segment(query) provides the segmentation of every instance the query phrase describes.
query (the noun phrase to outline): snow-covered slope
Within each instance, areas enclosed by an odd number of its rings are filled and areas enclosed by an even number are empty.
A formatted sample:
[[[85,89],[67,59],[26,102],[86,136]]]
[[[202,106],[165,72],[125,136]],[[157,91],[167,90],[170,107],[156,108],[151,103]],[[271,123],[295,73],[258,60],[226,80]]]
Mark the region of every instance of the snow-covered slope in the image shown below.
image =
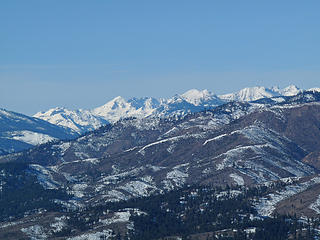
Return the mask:
[[[144,97],[146,98],[134,98],[127,100],[119,96],[99,107],[89,110],[74,110],[74,111],[63,108],[57,108],[51,109],[45,112],[39,112],[33,116],[47,121],[53,124],[70,128],[80,134],[97,128],[108,123],[114,123],[123,118],[133,117],[142,118],[153,115],[154,116],[164,117],[174,115],[184,115],[188,113],[201,111],[207,108],[211,108],[226,103],[207,90],[201,91],[194,89],[180,95],[176,95],[169,99],[164,99],[158,100],[154,98]]]
[[[156,99],[152,98],[133,98],[128,101],[119,96],[102,106],[94,109],[91,111],[93,115],[99,116],[111,122],[117,122],[120,118],[133,117],[146,117],[152,114],[156,109],[159,105],[159,103]]]
[[[289,86],[283,89],[279,89],[279,91],[280,95],[285,96],[292,96],[296,95],[304,90],[299,89],[297,86],[293,85],[289,85]]]
[[[271,89],[268,89],[264,87],[254,87],[250,88],[245,88],[239,91],[239,92],[222,95],[219,96],[220,98],[225,100],[228,101],[252,101],[267,97],[268,98],[276,96],[280,95],[279,94]]]
[[[0,154],[10,153],[27,149],[35,145],[58,139],[69,139],[78,135],[69,129],[63,128],[52,124],[37,118],[30,117],[25,115],[5,110],[6,109],[0,109]]]
[[[207,90],[207,89],[200,91],[196,89],[191,89],[180,96],[184,99],[184,100],[196,106],[203,105],[221,105],[221,103],[223,103],[217,96]]]
[[[264,98],[268,98],[280,96],[292,96],[297,95],[297,94],[303,90],[301,90],[295,86],[291,85],[283,89],[280,89],[277,87],[268,88],[264,87],[257,87],[245,88],[235,93],[233,93],[221,95],[219,97],[224,100],[229,101],[253,101]]]
[[[91,113],[91,111],[79,109],[79,110],[72,111],[65,108],[54,108],[44,112],[39,112],[34,115],[34,117],[47,121],[51,123],[59,126],[63,126],[69,128],[78,133],[80,133],[88,131],[93,130],[109,122],[102,117]]]
[[[312,88],[308,89],[308,91],[316,92],[320,92],[320,88]]]
[[[143,118],[151,116],[162,117],[166,117],[171,116],[175,117],[214,108],[230,101],[254,101],[263,98],[269,98],[277,96],[292,96],[297,94],[302,91],[293,84],[283,89],[275,87],[271,88],[259,87],[246,88],[234,93],[217,96],[206,89],[202,90],[192,89],[180,95],[176,95],[171,98],[158,100],[154,98],[144,97],[146,98],[134,98],[127,100],[119,96],[99,107],[89,110],[70,110],[63,108],[57,108],[51,109],[45,112],[39,112],[33,116],[57,125],[70,128],[80,134],[97,128],[108,123],[114,123],[119,120],[124,118],[131,117]]]
[[[35,114],[34,117],[42,119],[59,126],[67,127],[80,134],[96,129],[100,127],[109,123],[113,123],[117,121],[122,118],[135,117],[141,118],[146,117],[150,115],[157,109],[160,104],[159,101],[153,98],[133,98],[127,101],[119,96],[101,106],[90,110],[69,110],[65,108],[56,108],[50,109],[45,112],[40,112]]]

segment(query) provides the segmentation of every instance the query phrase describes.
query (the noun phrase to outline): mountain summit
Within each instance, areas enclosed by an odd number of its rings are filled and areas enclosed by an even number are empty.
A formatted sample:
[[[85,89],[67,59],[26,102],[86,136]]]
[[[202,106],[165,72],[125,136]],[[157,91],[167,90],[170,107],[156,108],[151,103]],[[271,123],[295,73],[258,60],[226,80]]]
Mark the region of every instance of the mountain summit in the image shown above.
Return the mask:
[[[105,119],[110,122],[117,122],[120,118],[133,117],[145,117],[151,115],[154,111],[159,105],[159,103],[156,99],[152,98],[143,98],[139,99],[137,98],[133,98],[127,101],[122,97],[118,96],[104,105],[96,108],[91,111],[92,114],[99,116]]]
[[[206,89],[201,91],[200,91],[196,89],[191,89],[180,96],[188,102],[196,106],[197,106],[206,101],[212,100],[214,98],[216,99],[217,97]]]

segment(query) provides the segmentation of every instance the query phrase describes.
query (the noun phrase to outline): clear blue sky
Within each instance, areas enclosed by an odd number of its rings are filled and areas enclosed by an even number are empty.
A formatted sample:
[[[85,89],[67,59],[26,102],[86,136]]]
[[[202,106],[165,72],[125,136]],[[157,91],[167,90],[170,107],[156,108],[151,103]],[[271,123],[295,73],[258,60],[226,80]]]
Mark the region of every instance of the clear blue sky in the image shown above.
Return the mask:
[[[0,4],[0,78],[1,87],[0,107],[19,112],[30,114],[56,106],[64,106],[71,109],[96,107],[119,95],[126,98],[147,96],[168,97],[192,88],[207,89],[218,94],[232,92],[248,86],[264,85],[268,87],[276,85],[283,87],[290,84],[295,84],[301,88],[320,87],[320,0],[247,1],[243,0],[192,0],[147,0],[143,1],[135,0],[59,0],[53,1],[45,0],[3,0]]]

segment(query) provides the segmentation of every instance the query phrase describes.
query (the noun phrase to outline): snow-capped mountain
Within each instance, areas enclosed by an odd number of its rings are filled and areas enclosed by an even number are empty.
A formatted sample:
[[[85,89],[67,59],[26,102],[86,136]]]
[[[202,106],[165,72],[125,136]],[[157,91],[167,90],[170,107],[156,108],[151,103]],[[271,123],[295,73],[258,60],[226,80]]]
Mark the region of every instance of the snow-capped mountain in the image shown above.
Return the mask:
[[[211,106],[222,105],[220,104],[224,103],[221,99],[212,93],[207,90],[207,89],[200,91],[196,89],[191,89],[180,96],[184,99],[184,100],[196,106],[204,105]]]
[[[272,89],[270,89],[263,87],[253,87],[251,88],[245,88],[235,93],[233,93],[221,95],[219,97],[227,101],[243,101],[241,102],[248,101],[252,101],[257,100],[263,98],[268,98],[272,97],[277,96],[280,94]]]
[[[152,114],[156,110],[160,103],[156,99],[152,98],[133,98],[127,101],[119,96],[108,102],[102,106],[95,108],[91,110],[85,110],[81,109],[77,110],[69,110],[65,108],[56,108],[50,109],[45,112],[39,112],[34,115],[34,117],[42,119],[56,125],[66,127],[71,129],[77,133],[84,133],[98,128],[106,124],[115,122],[122,118],[133,117],[146,117]]]
[[[297,86],[293,85],[289,85],[289,86],[283,89],[278,89],[278,90],[280,94],[280,95],[285,96],[292,96],[296,95],[304,90],[299,89]]]
[[[23,150],[34,146],[40,144],[50,141],[60,139],[69,139],[78,135],[70,131],[70,129],[57,126],[43,120],[10,111],[4,109],[0,109],[0,155]]]
[[[278,87],[269,88],[263,87],[257,87],[245,88],[235,93],[233,93],[221,95],[218,97],[226,101],[253,101],[258,100],[264,98],[268,98],[280,96],[291,96],[296,95],[303,90],[301,90],[295,86],[291,85],[283,89],[279,89]]]
[[[90,111],[81,109],[72,111],[65,108],[54,108],[44,112],[40,112],[36,113],[33,117],[41,119],[49,122],[55,125],[60,126],[66,127],[72,130],[77,133],[81,133],[96,129],[97,128],[108,123],[109,122],[102,117],[101,118],[98,114],[94,114]]]
[[[143,98],[134,98],[127,100],[119,96],[108,102],[102,106],[89,110],[69,110],[65,108],[56,108],[43,112],[37,113],[33,116],[45,120],[53,124],[70,128],[77,133],[83,133],[95,129],[104,125],[107,123],[114,123],[120,119],[131,117],[144,118],[152,115],[155,116],[164,117],[174,115],[180,116],[192,112],[197,112],[209,108],[223,104],[225,102],[207,90],[200,91],[195,89],[193,89],[181,95],[176,95],[169,99],[164,99],[158,100],[154,98],[147,97]]]
[[[194,113],[219,106],[227,102],[234,101],[250,102],[264,98],[270,98],[278,96],[292,96],[297,94],[302,91],[293,84],[283,89],[275,87],[271,88],[259,87],[246,88],[234,93],[222,95],[218,96],[207,90],[202,90],[192,89],[180,95],[176,95],[171,98],[158,100],[154,98],[147,97],[143,98],[134,98],[127,100],[119,96],[108,102],[102,106],[89,110],[70,110],[63,108],[57,108],[51,109],[45,112],[39,112],[33,116],[57,125],[70,128],[74,131],[80,134],[96,129],[108,123],[114,123],[121,119],[129,117],[143,118],[152,116],[161,117],[166,117],[170,116],[175,117],[183,116],[189,113]]]
[[[181,95],[176,95],[171,98],[167,99],[162,99],[161,103],[152,116],[161,117],[180,117],[185,115],[189,113],[193,113],[216,107],[226,102],[224,101],[218,98],[218,97],[207,90],[200,91],[196,89],[192,89]]]
[[[157,108],[160,104],[159,101],[153,98],[133,98],[127,101],[119,96],[102,106],[94,109],[90,112],[95,115],[102,117],[108,121],[115,122],[122,118],[131,117],[146,117],[151,115]]]

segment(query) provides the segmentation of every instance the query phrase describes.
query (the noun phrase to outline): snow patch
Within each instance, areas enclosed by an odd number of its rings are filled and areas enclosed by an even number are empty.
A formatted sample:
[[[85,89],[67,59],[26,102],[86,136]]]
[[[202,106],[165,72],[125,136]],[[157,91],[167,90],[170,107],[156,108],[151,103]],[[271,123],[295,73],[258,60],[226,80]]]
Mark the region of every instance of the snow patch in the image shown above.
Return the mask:
[[[161,182],[164,184],[164,188],[168,190],[174,189],[177,185],[177,187],[181,187],[185,184],[186,180],[189,175],[188,174],[176,169],[174,169],[174,170],[167,173],[166,179]]]
[[[154,172],[161,171],[159,170],[166,169],[166,167],[156,166],[151,165],[147,165],[148,169],[149,168]]]
[[[46,189],[58,189],[60,185],[59,183],[54,180],[52,174],[50,170],[40,165],[36,164],[31,164],[30,166],[34,171],[35,169],[36,173],[37,179],[42,186]]]
[[[65,226],[67,226],[66,222],[67,218],[66,216],[63,216],[59,217],[55,217],[55,222],[51,224],[50,225],[51,228],[54,233],[59,232],[61,232]]]
[[[85,194],[84,193],[85,189],[89,186],[85,183],[78,183],[80,184],[75,184],[72,186],[72,190],[68,192],[79,198],[85,197],[84,196]]]
[[[108,240],[109,239],[114,236],[112,230],[108,229],[109,230],[104,230],[100,232],[90,233],[83,234],[75,237],[68,238],[67,240],[101,240],[104,236],[104,239]]]
[[[315,202],[310,205],[309,208],[313,210],[318,214],[320,214],[320,195],[319,195]]]
[[[280,192],[273,193],[269,194],[267,198],[262,198],[256,203],[255,204],[258,214],[262,216],[266,216],[270,217],[276,208],[276,205],[280,202],[292,196],[304,191],[309,187],[315,184],[316,184],[320,183],[320,177],[316,177],[312,179],[311,180],[293,185],[286,186],[285,189]],[[316,209],[315,205],[313,205]]]
[[[238,190],[230,190],[228,191],[224,191],[220,192],[216,195],[217,199],[221,200],[224,199],[234,198],[240,195],[241,193],[242,195],[242,192]]]
[[[20,230],[27,235],[29,238],[30,236],[30,240],[44,240],[48,237],[44,230],[42,226],[38,225],[34,225],[29,227],[23,228]]]
[[[131,194],[136,197],[137,196],[149,196],[152,191],[157,189],[153,185],[140,181],[130,181],[130,182],[124,185],[125,186],[121,186],[118,188],[124,190],[127,192]]]
[[[221,139],[226,136],[229,136],[227,134],[224,134],[220,135],[216,137],[209,139],[208,139],[202,144],[205,145],[210,142],[213,141],[215,141]]]
[[[237,185],[243,186],[245,182],[244,181],[243,177],[237,174],[233,173],[229,175]]]
[[[117,202],[122,200],[126,200],[129,198],[126,195],[119,191],[115,190],[110,190],[112,191],[109,191],[103,196],[109,200],[107,201],[113,202]]]
[[[45,143],[51,141],[57,140],[57,139],[48,135],[41,133],[34,132],[25,130],[23,131],[18,131],[8,132],[8,133],[10,136],[10,138],[15,140],[25,142],[32,145],[36,145]]]

